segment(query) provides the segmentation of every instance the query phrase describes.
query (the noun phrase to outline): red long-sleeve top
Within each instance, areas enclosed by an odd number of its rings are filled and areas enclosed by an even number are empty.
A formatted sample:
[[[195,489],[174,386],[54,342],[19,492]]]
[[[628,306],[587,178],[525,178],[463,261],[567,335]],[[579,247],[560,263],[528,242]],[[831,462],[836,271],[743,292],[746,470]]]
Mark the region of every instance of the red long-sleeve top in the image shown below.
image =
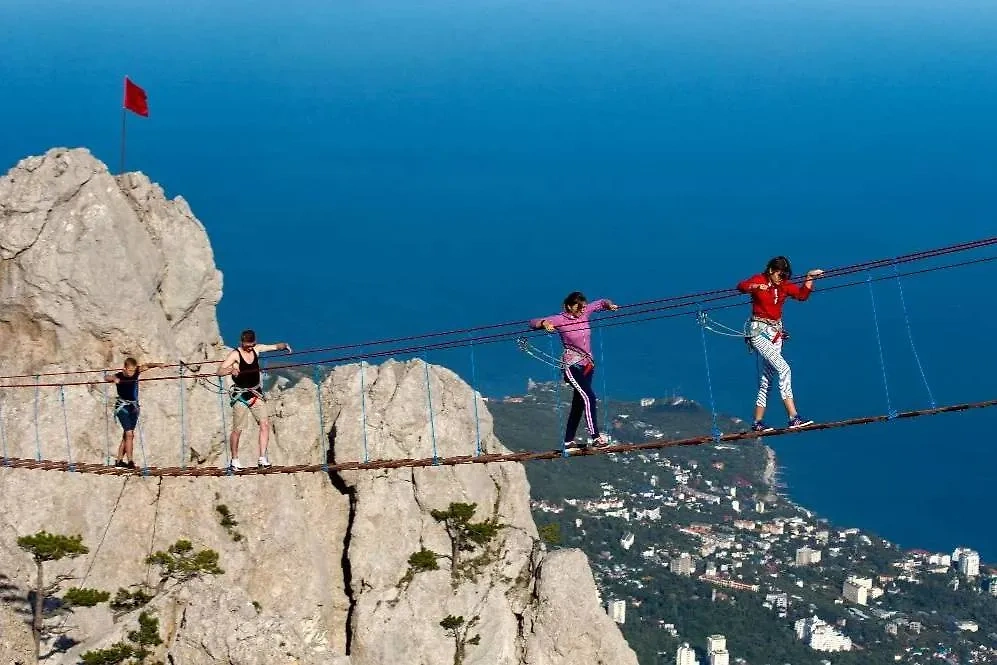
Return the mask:
[[[778,286],[770,282],[768,276],[764,274],[757,274],[741,282],[736,286],[739,291],[750,295],[752,300],[752,316],[766,319],[777,320],[782,319],[782,309],[787,298],[793,298],[800,301],[806,301],[813,290],[805,286],[801,286],[785,280]],[[768,284],[770,288],[762,290],[752,287],[761,284]]]

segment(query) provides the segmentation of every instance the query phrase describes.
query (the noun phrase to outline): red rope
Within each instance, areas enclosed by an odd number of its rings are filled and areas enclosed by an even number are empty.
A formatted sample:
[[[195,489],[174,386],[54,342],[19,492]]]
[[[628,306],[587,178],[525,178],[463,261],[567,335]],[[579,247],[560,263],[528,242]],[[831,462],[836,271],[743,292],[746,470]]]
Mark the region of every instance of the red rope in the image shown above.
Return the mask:
[[[301,350],[285,356],[308,355],[339,350],[375,347],[393,343],[460,335],[465,336],[461,339],[355,354],[319,360],[270,366],[268,371],[335,363],[461,347],[472,343],[490,343],[523,336],[527,319],[509,322],[370,341]],[[741,295],[734,287],[620,305],[620,313],[602,316],[601,321],[639,316],[663,311],[686,308],[737,297]],[[824,280],[895,265],[899,265],[997,245],[997,236],[888,258],[849,265],[827,270],[819,279]],[[0,380],[87,374],[99,374],[116,369],[99,369],[12,375],[0,375]],[[17,383],[0,385],[1,388],[77,386],[101,384],[103,379],[60,383]],[[920,274],[992,260],[985,258],[937,267],[902,273],[901,276]],[[467,338],[470,333],[513,327],[514,330]],[[218,364],[222,360],[204,360],[182,363],[190,367]],[[177,376],[147,377],[142,381],[177,380]],[[826,291],[857,285],[863,281],[821,288]],[[192,374],[185,378],[209,378],[215,374]],[[711,311],[728,307],[720,306],[702,310]],[[614,324],[597,324],[592,327],[608,327]],[[180,367],[179,362],[162,368]],[[644,321],[670,317],[648,317]],[[895,275],[873,279],[894,279]],[[629,310],[645,307],[636,311]]]

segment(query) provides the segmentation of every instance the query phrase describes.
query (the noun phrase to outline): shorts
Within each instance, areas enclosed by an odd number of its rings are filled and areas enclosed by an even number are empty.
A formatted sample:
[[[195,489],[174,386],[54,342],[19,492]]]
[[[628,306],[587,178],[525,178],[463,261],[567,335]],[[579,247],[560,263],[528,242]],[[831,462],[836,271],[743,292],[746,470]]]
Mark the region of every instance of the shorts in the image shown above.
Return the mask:
[[[232,406],[232,431],[240,431],[245,430],[249,423],[249,416],[252,415],[257,424],[270,417],[269,403],[258,397],[252,401],[252,406],[247,406],[244,402],[238,401]]]
[[[122,427],[124,432],[134,431],[137,426],[139,415],[139,407],[129,405],[121,407],[115,411],[115,417]]]

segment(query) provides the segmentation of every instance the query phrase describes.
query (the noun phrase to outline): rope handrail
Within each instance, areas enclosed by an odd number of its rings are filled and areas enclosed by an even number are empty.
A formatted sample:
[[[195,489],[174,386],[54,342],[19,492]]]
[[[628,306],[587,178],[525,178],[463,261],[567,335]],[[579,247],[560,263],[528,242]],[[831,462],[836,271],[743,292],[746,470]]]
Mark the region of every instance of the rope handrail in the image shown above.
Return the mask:
[[[906,254],[891,258],[879,259],[828,269],[819,279],[831,279],[855,273],[904,264],[997,245],[997,236],[995,236]],[[286,356],[298,356],[337,351],[443,337],[449,337],[525,325],[529,320],[518,320],[449,330],[432,332],[354,343],[348,343],[295,351]],[[735,288],[725,288],[675,296],[670,296],[620,305],[620,311],[656,305],[670,304],[665,309],[691,305],[740,295]],[[25,374],[0,375],[0,380],[95,374],[111,371],[115,371],[120,368],[101,368],[99,369],[71,370]],[[217,364],[223,361],[218,359],[205,359],[165,365],[164,368],[176,368],[183,364],[194,366]],[[60,385],[82,385],[97,384],[97,380],[65,383]],[[320,363],[301,363],[301,367]],[[370,357],[357,355],[350,358]],[[0,387],[16,387],[14,384]]]
[[[333,464],[311,464],[276,466],[264,468],[247,468],[235,474],[222,467],[149,467],[142,469],[122,468],[93,463],[72,463],[62,460],[38,460],[27,458],[6,458],[0,467],[66,471],[99,475],[169,477],[187,477],[208,476],[212,477],[352,471],[513,462],[560,459],[565,457],[560,449],[501,453],[487,453],[446,457],[435,457],[342,462]],[[634,444],[620,444],[599,448],[590,447],[572,452],[568,458],[723,443],[727,443],[848,427],[979,409],[997,406],[997,399],[992,399],[896,413],[852,418],[808,425],[803,427],[776,429],[764,432],[744,431],[716,436],[712,434],[671,440],[663,439]]]
[[[524,330],[520,328],[500,333],[437,342],[430,344],[393,348],[300,362],[271,365],[266,370],[274,371],[312,367],[319,365],[360,361],[439,350],[461,348],[473,343],[481,345],[514,340],[520,337],[546,335],[544,330]],[[693,302],[675,303],[643,309],[635,312],[617,312],[605,315],[587,323],[594,329],[637,324],[684,316],[697,316],[700,309],[704,312],[712,312],[744,306],[744,302],[720,303],[742,294],[735,292],[727,294],[720,294]],[[902,272],[892,272],[870,278],[872,282],[922,275],[940,271],[997,261],[997,256],[987,256]],[[0,388],[24,388],[99,385],[103,380],[87,380],[70,382],[26,383],[0,384]],[[870,280],[865,278],[823,287],[814,294],[820,294],[858,286],[866,286]],[[194,373],[193,368],[203,363],[183,363],[192,371],[182,378],[194,380],[218,379],[215,373]],[[148,376],[143,374],[142,382],[180,380],[179,376],[172,374],[164,376]],[[32,373],[31,378],[45,375]],[[705,303],[716,303],[708,306],[701,306]]]

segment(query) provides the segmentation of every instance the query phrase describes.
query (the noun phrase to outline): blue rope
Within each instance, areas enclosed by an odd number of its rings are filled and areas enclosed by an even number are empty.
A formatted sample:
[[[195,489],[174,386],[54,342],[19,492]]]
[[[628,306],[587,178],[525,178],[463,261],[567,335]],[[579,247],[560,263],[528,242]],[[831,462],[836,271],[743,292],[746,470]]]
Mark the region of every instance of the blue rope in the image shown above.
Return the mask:
[[[480,456],[481,452],[481,446],[480,425],[478,409],[478,403],[476,385],[476,368],[473,338],[468,332],[470,350],[472,383],[471,384],[472,390],[473,410],[475,421],[476,439],[475,456]]]
[[[884,350],[882,345],[880,328],[878,318],[878,312],[872,282],[871,273],[867,278],[873,315],[878,350],[888,411],[888,418],[893,419],[897,417],[897,411],[893,409],[890,396]]]
[[[269,378],[269,374],[266,372],[264,360],[258,353],[257,357],[259,361],[260,375],[259,389],[261,396],[265,391],[265,386],[264,382]],[[267,435],[273,432],[275,427],[273,419],[268,419],[269,423],[267,427],[272,430]],[[269,446],[273,439],[269,437],[268,442],[268,450],[267,455],[269,455]],[[259,423],[259,429],[263,429],[262,423]],[[267,411],[269,414],[269,409]]]
[[[149,476],[149,469],[147,461],[145,445],[144,444],[144,433],[141,420],[140,418],[137,427],[138,431],[140,447],[143,459],[142,472],[143,476]]]
[[[568,371],[566,368],[562,370],[557,366],[551,365],[554,376],[554,388],[553,392],[558,420],[558,424],[559,432],[564,432],[566,425],[562,414],[561,393],[561,382],[564,380],[559,371]],[[551,348],[551,357],[560,358],[558,354],[554,337],[552,335],[549,339]],[[569,453],[565,444],[564,437],[559,434],[562,442],[561,447],[562,457],[569,458]]]
[[[905,300],[903,288],[899,272],[898,265],[894,263],[894,270],[902,306],[905,324],[911,348],[929,398],[930,408],[936,408],[936,402],[930,387],[914,341],[909,315]]]
[[[361,399],[362,411],[361,409],[362,421],[363,448],[364,462],[369,462],[366,417],[366,398],[365,375],[365,359],[361,356],[360,365]]]
[[[230,445],[229,445],[227,428],[225,416],[224,401],[224,395],[225,391],[223,383],[224,379],[219,376],[217,387],[220,411],[220,418],[223,437],[223,448],[225,452],[226,465],[227,475],[234,476],[230,458]]]
[[[68,419],[66,411],[65,391],[64,386],[59,385],[60,399],[63,417],[67,451],[67,459],[68,465],[67,469],[72,472],[75,471],[75,466],[72,462],[70,436],[68,424]]]
[[[105,463],[110,466],[111,463],[110,445],[109,424],[109,409],[108,386],[106,381],[107,373],[105,370],[102,374],[102,378],[104,379],[103,388],[103,392],[105,424]]]
[[[0,442],[2,442],[3,462],[3,466],[8,466],[7,442],[3,420],[2,405],[2,401],[0,401]]]
[[[426,382],[429,413],[429,418],[431,429],[433,456],[433,461],[434,465],[439,465],[435,427],[433,413],[431,389],[429,371],[428,372],[429,363],[424,360],[425,376]]]
[[[39,386],[40,376],[36,374],[35,379],[34,414],[34,424],[36,444],[36,461],[42,461],[42,454],[40,441],[39,422]]]
[[[701,333],[708,390],[710,402],[712,421],[711,435],[715,441],[720,442],[721,432],[718,425],[718,419],[714,393],[712,386],[712,381],[707,342],[704,327],[700,325],[699,327]],[[704,314],[700,306],[697,321]]]
[[[179,409],[181,437],[181,468],[186,468],[187,450],[187,442],[185,422],[184,395],[184,385],[183,381],[184,371],[184,365],[181,360],[179,363]]]
[[[324,416],[321,397],[321,383],[320,368],[317,364],[313,369],[313,373],[316,390],[317,410],[319,429],[320,444],[322,449],[322,458],[321,463],[324,471],[328,474],[328,438],[324,423]]]
[[[603,339],[604,341],[604,329],[598,328],[599,352],[599,365],[602,378],[603,428],[606,432],[610,429],[609,418],[609,400],[607,382],[605,371],[604,348]]]

